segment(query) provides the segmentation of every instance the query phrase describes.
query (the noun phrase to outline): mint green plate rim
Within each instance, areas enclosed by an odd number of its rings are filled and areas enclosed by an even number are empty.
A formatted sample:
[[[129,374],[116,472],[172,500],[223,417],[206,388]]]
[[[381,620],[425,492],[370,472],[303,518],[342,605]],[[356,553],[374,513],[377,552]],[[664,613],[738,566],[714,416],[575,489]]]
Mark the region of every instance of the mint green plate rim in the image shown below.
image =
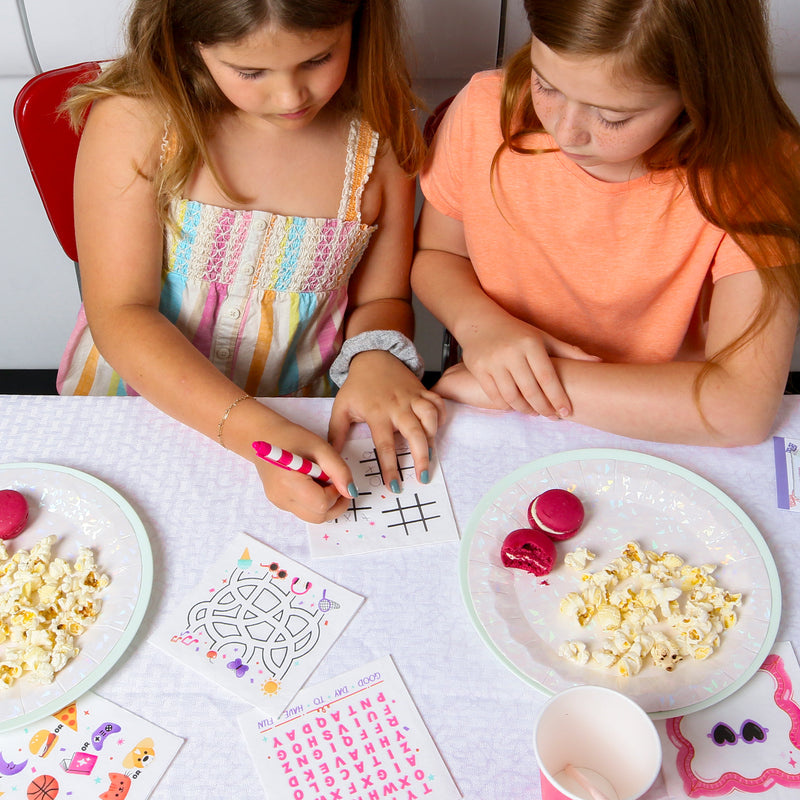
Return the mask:
[[[468,580],[469,552],[480,521],[487,509],[511,486],[523,477],[552,466],[578,460],[620,460],[649,465],[684,478],[709,494],[736,517],[753,541],[769,576],[771,599],[771,613],[764,642],[748,667],[730,684],[707,698],[680,708],[647,711],[651,719],[662,719],[685,715],[712,706],[734,693],[753,677],[771,651],[776,639],[781,616],[782,600],[779,577],[773,557],[760,531],[743,510],[725,493],[709,481],[692,471],[665,459],[640,452],[609,448],[588,448],[560,452],[539,458],[519,468],[496,483],[481,499],[472,514],[461,542],[459,554],[459,578],[463,599],[474,627],[491,652],[515,675],[547,696],[552,696],[554,692],[541,684],[532,676],[522,670],[494,644],[477,613],[470,592]]]
[[[81,696],[104,677],[129,647],[144,618],[152,590],[153,576],[153,559],[152,550],[145,526],[128,500],[103,481],[88,473],[69,467],[43,462],[0,463],[0,473],[23,469],[35,469],[67,474],[94,487],[116,504],[130,524],[137,541],[141,562],[141,575],[138,596],[130,617],[122,634],[102,661],[81,681],[56,698],[29,712],[0,722],[0,733],[18,729],[58,711]]]

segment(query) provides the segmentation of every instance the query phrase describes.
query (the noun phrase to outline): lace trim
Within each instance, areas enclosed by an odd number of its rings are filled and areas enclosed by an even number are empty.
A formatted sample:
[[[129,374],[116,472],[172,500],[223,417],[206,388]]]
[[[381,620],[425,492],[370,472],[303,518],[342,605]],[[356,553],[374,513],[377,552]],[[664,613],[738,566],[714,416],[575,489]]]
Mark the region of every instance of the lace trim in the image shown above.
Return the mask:
[[[350,125],[344,186],[338,214],[339,219],[361,221],[361,200],[365,186],[372,172],[378,144],[379,136],[365,120],[353,120]]]

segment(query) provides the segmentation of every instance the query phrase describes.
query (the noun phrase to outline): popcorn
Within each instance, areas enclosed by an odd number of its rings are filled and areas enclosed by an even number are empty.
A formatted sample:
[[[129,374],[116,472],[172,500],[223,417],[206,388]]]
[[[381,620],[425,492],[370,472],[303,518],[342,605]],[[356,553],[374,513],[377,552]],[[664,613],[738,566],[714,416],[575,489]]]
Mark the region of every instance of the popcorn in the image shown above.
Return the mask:
[[[685,659],[705,660],[719,647],[722,633],[736,624],[742,593],[732,593],[717,584],[714,575],[716,564],[690,565],[674,553],[643,550],[636,542],[627,542],[619,556],[595,573],[584,572],[581,576],[581,591],[568,593],[559,604],[561,613],[575,620],[582,627],[591,627],[599,632],[599,640],[591,646],[579,641],[567,641],[559,649],[559,655],[581,665],[589,663],[602,668],[615,670],[621,677],[636,675],[648,661],[661,669],[671,671]],[[565,564],[582,571],[595,556],[583,547],[565,557]]]
[[[595,554],[591,552],[584,547],[579,547],[572,552],[567,554],[564,559],[564,564],[568,567],[578,570],[582,570],[595,558]]]
[[[52,555],[52,547],[56,540],[56,536],[45,536],[28,551],[20,550],[10,557],[4,543],[0,543],[0,688],[12,686],[18,678],[27,673],[35,683],[50,684],[58,671],[80,652],[74,641],[99,615],[102,606],[98,596],[109,584],[109,577],[98,572],[93,553],[89,548],[81,547],[74,564]]]

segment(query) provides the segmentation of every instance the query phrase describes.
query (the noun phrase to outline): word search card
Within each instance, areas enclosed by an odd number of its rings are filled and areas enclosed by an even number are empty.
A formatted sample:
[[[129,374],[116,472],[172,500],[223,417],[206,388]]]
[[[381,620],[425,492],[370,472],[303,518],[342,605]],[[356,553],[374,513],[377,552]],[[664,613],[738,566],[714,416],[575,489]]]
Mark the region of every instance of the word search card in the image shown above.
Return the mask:
[[[410,547],[458,540],[458,532],[440,465],[433,451],[429,471],[431,479],[427,485],[417,482],[412,455],[404,442],[397,450],[397,462],[402,490],[398,495],[387,489],[374,445],[370,438],[348,440],[341,454],[350,467],[359,494],[340,517],[322,524],[307,524],[312,557],[323,557],[356,554],[401,547]]]
[[[456,800],[461,796],[391,658],[386,656],[333,679],[303,690],[288,709],[277,719],[253,711],[240,715],[239,722],[248,748],[270,800],[288,800],[299,797],[324,799],[339,798],[366,799],[374,797],[410,800],[423,797],[429,800]]]

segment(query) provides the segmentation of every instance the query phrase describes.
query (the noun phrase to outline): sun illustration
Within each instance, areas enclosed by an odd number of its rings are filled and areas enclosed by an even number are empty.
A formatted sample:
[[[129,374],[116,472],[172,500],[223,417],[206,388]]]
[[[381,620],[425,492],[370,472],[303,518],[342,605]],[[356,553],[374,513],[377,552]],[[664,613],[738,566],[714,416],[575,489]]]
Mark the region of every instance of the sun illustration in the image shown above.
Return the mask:
[[[281,686],[280,682],[273,679],[269,679],[261,685],[261,689],[264,694],[269,696],[277,694],[280,690]]]

